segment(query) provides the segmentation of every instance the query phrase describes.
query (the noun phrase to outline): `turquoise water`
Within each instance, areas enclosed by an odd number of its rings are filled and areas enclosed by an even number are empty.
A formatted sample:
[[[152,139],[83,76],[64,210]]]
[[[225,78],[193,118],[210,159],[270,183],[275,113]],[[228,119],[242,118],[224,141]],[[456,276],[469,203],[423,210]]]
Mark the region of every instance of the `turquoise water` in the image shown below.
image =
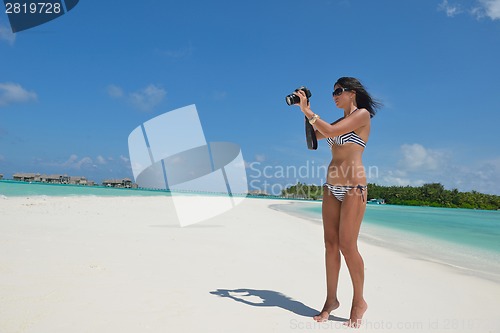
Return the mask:
[[[113,196],[169,196],[173,193],[185,195],[193,195],[226,196],[227,193],[184,191],[174,191],[147,189],[115,188],[100,186],[89,186],[60,184],[32,183],[9,180],[0,180],[0,196],[11,197],[42,196]],[[247,195],[249,197],[269,199],[270,197],[255,196]],[[282,200],[288,200],[283,198],[273,197],[271,199]],[[247,196],[244,194],[233,194],[233,196]]]
[[[161,196],[170,195],[170,192],[159,190],[131,189],[121,188],[112,188],[100,186],[82,186],[76,185],[54,184],[32,183],[14,181],[2,180],[0,183],[0,196],[12,197],[25,196],[87,196],[85,195],[94,196]]]
[[[368,205],[363,221],[360,235],[360,239],[405,253],[413,257],[433,261],[460,269],[465,273],[479,275],[495,281],[500,282],[500,211],[495,211],[405,206],[383,205]],[[321,223],[321,203],[296,203],[288,205],[274,205],[273,208],[306,218]]]
[[[369,225],[374,225],[392,228],[433,238],[463,245],[468,245],[500,253],[500,211],[458,209],[427,207],[400,206],[386,205],[368,205],[363,222]],[[312,207],[303,207],[304,211],[314,214],[320,219],[321,217],[321,206],[317,205]]]

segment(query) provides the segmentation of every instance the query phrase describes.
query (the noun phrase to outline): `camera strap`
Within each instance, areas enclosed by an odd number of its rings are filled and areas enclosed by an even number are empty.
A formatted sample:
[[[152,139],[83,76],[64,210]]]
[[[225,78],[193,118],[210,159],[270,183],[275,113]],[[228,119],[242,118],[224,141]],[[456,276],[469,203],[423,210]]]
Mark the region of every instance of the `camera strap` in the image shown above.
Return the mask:
[[[305,118],[305,129],[307,145],[308,149],[312,150],[316,150],[318,145],[317,143],[317,139],[314,128],[313,127],[309,122],[308,118],[306,116]]]

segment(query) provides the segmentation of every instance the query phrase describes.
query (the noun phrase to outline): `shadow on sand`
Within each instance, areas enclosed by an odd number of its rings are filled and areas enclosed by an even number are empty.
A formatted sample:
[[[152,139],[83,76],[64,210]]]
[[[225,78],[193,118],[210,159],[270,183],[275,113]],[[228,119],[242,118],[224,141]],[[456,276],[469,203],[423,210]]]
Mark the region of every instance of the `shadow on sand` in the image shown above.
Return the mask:
[[[283,294],[272,290],[258,290],[241,288],[243,289],[235,289],[231,290],[225,289],[218,289],[209,293],[211,294],[232,299],[235,301],[245,304],[258,307],[278,307],[298,315],[311,318],[319,313],[319,311],[310,307]],[[347,321],[349,319],[330,315],[329,320],[341,322]],[[255,299],[255,297],[261,298],[258,303],[248,299]]]

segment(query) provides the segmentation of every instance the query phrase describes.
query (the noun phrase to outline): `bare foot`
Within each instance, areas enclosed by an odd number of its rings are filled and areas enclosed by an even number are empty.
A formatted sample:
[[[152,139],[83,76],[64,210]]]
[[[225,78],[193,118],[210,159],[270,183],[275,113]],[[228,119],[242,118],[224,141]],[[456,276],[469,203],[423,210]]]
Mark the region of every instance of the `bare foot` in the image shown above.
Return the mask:
[[[362,318],[368,307],[366,302],[363,299],[363,301],[352,305],[350,316],[350,319],[344,323],[344,325],[355,328],[359,328],[360,327],[362,322]]]
[[[317,315],[313,317],[314,320],[318,322],[324,322],[328,320],[331,311],[335,310],[336,309],[340,306],[340,304],[338,300],[335,301],[331,303],[327,301],[324,306],[321,312]]]

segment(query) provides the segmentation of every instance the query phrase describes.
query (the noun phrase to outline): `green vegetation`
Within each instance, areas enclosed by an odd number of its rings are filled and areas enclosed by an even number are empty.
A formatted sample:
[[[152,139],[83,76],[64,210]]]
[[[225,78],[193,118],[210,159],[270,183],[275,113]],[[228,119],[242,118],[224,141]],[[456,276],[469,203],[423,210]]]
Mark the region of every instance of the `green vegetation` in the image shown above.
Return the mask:
[[[456,189],[450,190],[446,190],[442,184],[438,183],[432,183],[430,184],[425,184],[419,187],[403,186],[382,186],[374,184],[368,184],[368,200],[373,199],[384,199],[387,204],[421,206],[477,209],[494,210],[500,209],[500,196],[484,194],[475,191],[469,192],[460,192]],[[299,182],[297,185],[293,185],[282,191],[282,196],[286,197],[303,198],[315,200],[322,197],[323,190],[321,186],[303,184]]]
[[[314,185],[309,185],[298,182],[297,184],[289,187],[283,190],[282,189],[281,197],[307,199],[316,200],[322,198],[323,190],[322,186]]]

